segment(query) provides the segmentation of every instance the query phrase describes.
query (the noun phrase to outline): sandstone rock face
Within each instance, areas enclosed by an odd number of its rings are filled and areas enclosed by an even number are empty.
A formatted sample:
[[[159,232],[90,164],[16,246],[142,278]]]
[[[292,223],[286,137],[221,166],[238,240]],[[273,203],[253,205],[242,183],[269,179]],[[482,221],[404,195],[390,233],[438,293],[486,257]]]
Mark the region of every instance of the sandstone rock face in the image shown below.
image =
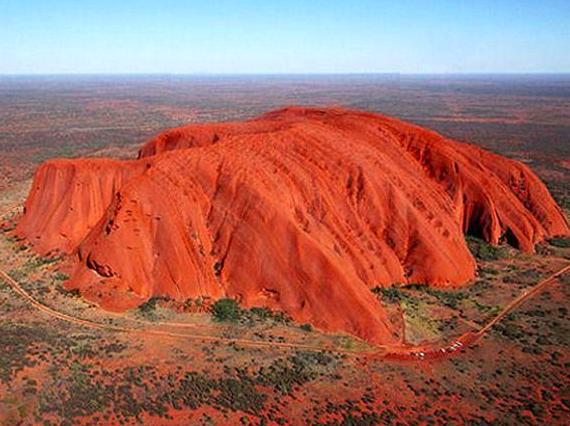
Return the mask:
[[[114,196],[130,178],[143,172],[150,165],[152,161],[119,161],[107,159],[77,159],[73,160],[59,159],[45,162],[37,170],[30,193],[25,204],[25,213],[18,225],[18,230],[29,239],[36,249],[43,254],[55,250],[70,252],[74,250],[100,219],[110,204]]]
[[[18,232],[27,237],[41,252],[58,249],[77,255],[78,263],[69,285],[107,309],[121,310],[139,305],[153,296],[166,295],[176,299],[234,297],[246,306],[264,306],[285,311],[298,321],[312,324],[324,330],[349,332],[375,343],[390,343],[398,340],[384,310],[369,289],[399,283],[422,283],[440,287],[465,285],[475,276],[476,265],[465,243],[465,233],[477,234],[495,245],[503,239],[525,251],[533,251],[535,243],[549,236],[568,234],[568,223],[543,184],[526,166],[472,146],[451,141],[431,131],[376,114],[336,109],[286,108],[247,122],[188,126],[163,133],[142,147],[137,161],[87,160],[50,161],[39,169]]]

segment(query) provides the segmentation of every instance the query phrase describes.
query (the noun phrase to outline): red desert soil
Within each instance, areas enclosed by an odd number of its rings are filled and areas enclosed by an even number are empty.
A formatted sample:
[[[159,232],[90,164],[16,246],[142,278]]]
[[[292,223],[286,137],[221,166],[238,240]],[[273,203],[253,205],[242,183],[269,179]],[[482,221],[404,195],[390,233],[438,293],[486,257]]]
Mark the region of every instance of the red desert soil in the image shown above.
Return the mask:
[[[298,321],[309,323],[325,330],[349,332],[375,343],[392,343],[398,340],[385,310],[370,289],[395,283],[422,283],[442,287],[465,285],[475,276],[476,264],[463,238],[466,233],[478,235],[494,245],[503,240],[526,251],[534,251],[534,244],[548,237],[569,234],[568,223],[543,183],[527,166],[469,145],[449,140],[434,132],[377,114],[337,109],[292,108],[272,112],[250,122],[196,125],[169,130],[147,143],[140,151],[138,160],[85,159],[48,161],[39,168],[17,230],[42,253],[59,250],[77,256],[77,265],[67,288],[77,288],[87,298],[110,310],[124,310],[141,304],[153,296],[169,296],[175,299],[233,297],[246,306],[264,306],[285,311]]]

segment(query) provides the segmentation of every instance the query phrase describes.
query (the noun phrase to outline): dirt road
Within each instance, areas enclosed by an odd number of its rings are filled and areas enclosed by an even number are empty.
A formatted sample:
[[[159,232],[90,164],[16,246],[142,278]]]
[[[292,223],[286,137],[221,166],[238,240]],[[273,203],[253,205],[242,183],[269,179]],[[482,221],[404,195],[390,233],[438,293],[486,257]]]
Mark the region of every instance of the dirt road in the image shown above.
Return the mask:
[[[100,323],[75,317],[55,310],[43,304],[24,290],[21,285],[4,271],[0,269],[0,278],[10,285],[12,289],[38,310],[54,318],[90,328],[119,332],[140,334],[176,338],[180,338],[240,345],[250,347],[273,349],[294,349],[318,351],[330,351],[349,355],[368,356],[375,358],[384,357],[404,360],[409,359],[418,360],[438,358],[451,355],[470,345],[474,344],[479,340],[495,325],[507,315],[526,301],[537,294],[549,284],[554,281],[560,276],[570,271],[570,265],[568,265],[541,281],[531,289],[526,291],[511,302],[492,320],[478,331],[465,333],[453,342],[448,344],[409,346],[411,345],[390,345],[376,347],[374,351],[366,352],[360,352],[293,343],[265,342],[243,339],[236,339],[151,329],[140,329]],[[184,328],[185,324],[153,323],[148,324],[178,328]]]
[[[500,321],[530,298],[541,292],[546,286],[555,281],[559,276],[570,272],[570,264],[569,264],[537,283],[534,287],[525,291],[503,308],[500,313],[479,330],[466,332],[450,343],[446,344],[419,345],[415,347],[408,347],[408,350],[403,351],[399,348],[393,351],[388,350],[386,357],[395,359],[408,360],[418,360],[433,359],[447,357],[475,344],[479,341]]]
[[[60,320],[95,329],[127,333],[160,336],[165,337],[190,339],[204,341],[219,342],[227,344],[236,344],[241,346],[280,349],[294,349],[318,351],[332,351],[338,353],[357,355],[361,354],[360,352],[308,345],[291,343],[275,342],[263,342],[252,340],[227,338],[187,333],[174,332],[152,329],[140,329],[100,323],[75,317],[58,311],[41,303],[22,288],[20,284],[11,277],[4,271],[0,269],[0,279],[8,283],[13,290],[21,296],[36,309],[52,317]],[[172,324],[164,323],[152,323],[153,326],[159,325],[170,326]]]
[[[528,299],[534,296],[542,290],[549,284],[554,281],[560,276],[566,273],[570,272],[570,264],[567,266],[552,274],[538,283],[531,289],[524,292],[506,306],[499,314],[476,333],[479,338],[484,336],[494,325],[500,321],[511,312],[522,304]]]
[[[473,345],[485,336],[491,329],[495,325],[507,315],[526,301],[537,294],[545,287],[563,274],[570,272],[570,264],[536,284],[533,288],[524,292],[511,302],[494,318],[478,331],[468,332],[459,337],[451,343],[432,345],[420,345],[414,346],[405,344],[395,345],[376,346],[374,351],[354,351],[300,344],[276,342],[265,342],[243,339],[236,339],[151,329],[140,329],[99,323],[75,317],[55,310],[43,304],[24,290],[20,284],[13,279],[4,271],[0,269],[0,277],[6,282],[21,296],[38,310],[48,315],[61,320],[92,328],[118,332],[143,334],[174,338],[181,338],[241,345],[242,346],[273,349],[294,349],[318,351],[329,351],[351,355],[405,359],[424,359],[439,358],[453,354],[468,346]],[[182,329],[188,329],[191,325],[176,323],[148,322],[137,320],[132,321],[151,327],[161,326]],[[20,207],[21,202],[5,210],[0,217],[8,214]]]

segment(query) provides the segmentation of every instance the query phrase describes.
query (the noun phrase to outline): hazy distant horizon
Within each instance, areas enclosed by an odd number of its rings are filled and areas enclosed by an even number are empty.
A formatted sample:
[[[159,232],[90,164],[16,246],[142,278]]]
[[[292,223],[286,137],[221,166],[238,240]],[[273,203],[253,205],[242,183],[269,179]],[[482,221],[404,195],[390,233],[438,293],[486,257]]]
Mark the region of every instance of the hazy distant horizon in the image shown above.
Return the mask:
[[[481,0],[474,2],[411,0],[404,2],[381,0],[312,0],[278,0],[267,2],[256,0],[219,0],[214,3],[194,0],[165,0],[161,2],[126,0],[122,2],[107,0],[76,2],[70,0],[22,1],[7,0],[0,3],[0,74],[200,74],[309,74],[389,73],[422,74],[570,73],[570,56],[565,53],[570,42],[570,2],[561,0],[545,0],[539,3],[531,0]]]
[[[566,77],[570,77],[570,71],[565,71],[561,72],[432,72],[428,73],[416,72],[304,72],[279,73],[277,72],[271,73],[252,72],[218,73],[215,72],[209,73],[145,72],[115,72],[111,73],[97,72],[51,73],[0,73],[0,78],[7,77],[298,77],[319,77],[323,76],[334,77],[451,77]]]

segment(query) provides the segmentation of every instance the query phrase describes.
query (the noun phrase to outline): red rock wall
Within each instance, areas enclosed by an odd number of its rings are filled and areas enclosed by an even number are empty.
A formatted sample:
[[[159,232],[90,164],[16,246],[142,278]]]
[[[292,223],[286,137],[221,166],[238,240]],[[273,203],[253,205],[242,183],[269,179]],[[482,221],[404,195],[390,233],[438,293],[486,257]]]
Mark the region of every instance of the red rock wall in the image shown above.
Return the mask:
[[[52,250],[60,250],[68,253],[74,250],[101,218],[111,201],[113,196],[132,176],[142,173],[151,161],[121,161],[106,159],[86,159],[64,160],[48,160],[38,168],[28,197],[25,204],[25,213],[17,227],[17,233],[26,236],[38,252],[45,254]]]
[[[104,162],[89,160],[49,163],[40,169],[19,229],[43,251],[53,248],[77,249],[79,260],[70,285],[108,309],[121,310],[136,306],[156,295],[167,295],[179,300],[201,297],[235,297],[246,306],[264,306],[283,310],[300,322],[308,322],[324,330],[348,332],[379,344],[398,340],[381,305],[369,290],[374,286],[398,283],[423,283],[442,287],[464,285],[475,276],[475,263],[466,245],[463,233],[475,232],[494,244],[503,238],[523,249],[532,250],[535,243],[550,235],[569,233],[566,221],[541,181],[525,166],[468,145],[456,143],[427,130],[378,115],[351,111],[288,108],[246,123],[190,126],[161,134],[141,149],[139,162]]]

